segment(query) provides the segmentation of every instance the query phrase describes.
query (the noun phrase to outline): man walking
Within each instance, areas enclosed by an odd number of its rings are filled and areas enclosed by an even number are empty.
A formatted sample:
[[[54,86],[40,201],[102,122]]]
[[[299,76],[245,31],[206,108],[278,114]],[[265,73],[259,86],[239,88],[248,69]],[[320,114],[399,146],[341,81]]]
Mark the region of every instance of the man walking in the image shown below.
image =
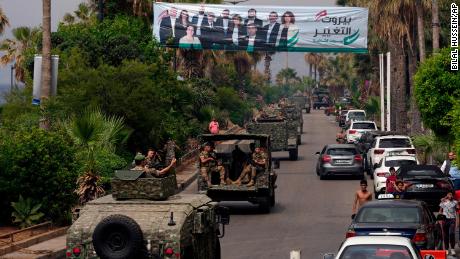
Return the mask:
[[[448,191],[446,197],[442,198],[439,206],[440,208],[439,213],[446,217],[443,227],[444,227],[443,232],[444,236],[443,237],[445,249],[449,251],[450,246],[450,255],[456,255],[454,250],[455,246],[455,231],[457,216],[458,202],[453,199],[453,193]]]
[[[448,159],[445,160],[442,165],[440,169],[444,172],[444,174],[448,175],[450,172],[451,167],[452,165],[452,161],[454,161],[456,157],[454,153],[452,151],[448,153]]]
[[[368,185],[366,180],[361,180],[360,183],[360,189],[355,192],[353,205],[352,212],[352,218],[354,218],[354,217],[361,206],[365,204],[367,202],[372,200],[372,193],[367,190],[367,187]]]

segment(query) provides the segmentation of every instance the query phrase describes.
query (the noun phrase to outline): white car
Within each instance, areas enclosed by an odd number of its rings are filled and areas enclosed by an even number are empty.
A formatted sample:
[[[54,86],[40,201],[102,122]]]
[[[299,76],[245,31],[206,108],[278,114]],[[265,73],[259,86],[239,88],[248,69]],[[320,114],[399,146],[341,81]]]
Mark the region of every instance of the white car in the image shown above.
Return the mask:
[[[379,163],[381,159],[385,156],[385,152],[393,152],[393,153],[397,152],[400,154],[404,154],[415,155],[416,153],[415,147],[413,145],[410,137],[402,135],[388,135],[376,137],[372,143],[370,148],[367,154],[367,162],[371,172],[373,172],[373,168],[375,164]]]
[[[404,237],[387,235],[389,236],[364,236],[350,237],[343,242],[336,256],[333,254],[325,254],[323,258],[326,259],[356,259],[379,258],[385,258],[420,259],[422,258],[420,251],[416,249],[410,239]]]
[[[351,121],[350,125],[351,126],[347,127],[346,134],[346,139],[347,143],[356,143],[360,138],[363,133],[367,131],[373,131],[377,130],[377,127],[374,121]]]
[[[415,155],[389,155],[380,160],[374,169],[373,177],[374,185],[374,190],[376,198],[380,193],[385,193],[386,189],[386,181],[389,174],[389,169],[393,166],[397,172],[400,166],[405,165],[414,165],[419,164],[417,159]]]
[[[351,109],[353,110],[348,110],[348,111],[345,118],[345,123],[349,122],[351,120],[365,120],[366,116],[366,112],[363,110]]]

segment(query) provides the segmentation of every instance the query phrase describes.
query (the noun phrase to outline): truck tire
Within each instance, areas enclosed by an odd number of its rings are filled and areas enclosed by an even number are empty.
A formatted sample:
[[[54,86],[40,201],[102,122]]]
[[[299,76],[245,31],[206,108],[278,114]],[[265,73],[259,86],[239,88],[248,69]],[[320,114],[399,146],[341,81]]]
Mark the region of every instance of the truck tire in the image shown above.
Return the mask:
[[[270,212],[270,207],[271,209],[270,202],[270,197],[261,197],[259,201],[259,210],[260,212],[265,214]]]
[[[297,135],[297,145],[301,145],[301,135]]]
[[[298,160],[298,148],[294,148],[296,149],[290,149],[289,152],[289,160],[294,161]]]
[[[216,238],[215,244],[215,248],[213,252],[213,259],[221,259],[221,249],[220,242],[219,238]]]
[[[94,248],[98,256],[102,259],[143,258],[145,248],[143,244],[143,234],[141,229],[137,223],[132,219],[124,215],[114,214],[116,215],[111,215],[103,219],[95,228],[92,236]]]
[[[276,200],[275,191],[273,191],[273,195],[270,196],[270,206],[273,207],[275,206]]]

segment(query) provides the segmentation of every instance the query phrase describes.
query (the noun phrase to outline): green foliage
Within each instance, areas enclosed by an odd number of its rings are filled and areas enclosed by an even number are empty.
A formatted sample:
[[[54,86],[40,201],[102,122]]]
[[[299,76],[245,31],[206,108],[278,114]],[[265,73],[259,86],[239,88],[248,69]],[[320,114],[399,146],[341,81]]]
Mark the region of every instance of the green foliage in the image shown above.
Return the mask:
[[[459,160],[460,158],[460,100],[456,100],[454,103],[453,109],[449,112],[450,119],[452,122],[452,131],[454,138],[454,149],[456,152],[457,156],[457,160]]]
[[[419,154],[423,156],[421,161],[423,164],[429,163],[432,158],[436,163],[441,163],[445,160],[445,155],[448,151],[448,145],[447,141],[435,136],[434,134],[425,134],[423,135],[417,135],[412,138],[414,146],[415,146]]]
[[[36,200],[41,202],[42,206],[42,210],[45,214],[46,218],[61,222],[67,221],[71,207],[76,203],[76,197],[73,193],[76,186],[75,182],[77,175],[77,166],[75,156],[75,150],[72,146],[71,142],[66,138],[65,132],[47,132],[35,127],[25,129],[18,129],[13,131],[9,131],[5,129],[0,130],[0,197],[2,197],[0,204],[3,209],[0,213],[0,219],[4,222],[8,219],[11,214],[10,203],[16,200],[19,195],[23,195],[26,197],[32,197]]]
[[[367,102],[364,106],[364,108],[366,112],[367,115],[372,118],[375,119],[375,115],[377,115],[380,110],[380,104],[379,97],[375,96],[372,96],[368,98]]]
[[[416,99],[424,125],[430,128],[438,135],[445,135],[449,134],[452,128],[452,122],[448,114],[452,109],[454,100],[460,100],[460,73],[450,70],[450,48],[440,50],[440,54],[434,55],[421,64],[415,76],[415,93]]]
[[[19,224],[20,228],[25,228],[33,225],[39,222],[39,221],[44,215],[44,213],[38,211],[42,206],[41,202],[34,205],[31,198],[24,199],[20,194],[18,202],[11,202],[11,205],[14,210],[11,215],[14,218],[12,223]]]
[[[230,119],[233,122],[242,126],[246,120],[252,115],[251,113],[250,104],[241,99],[236,92],[232,88],[226,87],[221,87],[223,88],[218,88],[216,93],[217,97],[217,101],[218,105],[221,110],[228,110]]]

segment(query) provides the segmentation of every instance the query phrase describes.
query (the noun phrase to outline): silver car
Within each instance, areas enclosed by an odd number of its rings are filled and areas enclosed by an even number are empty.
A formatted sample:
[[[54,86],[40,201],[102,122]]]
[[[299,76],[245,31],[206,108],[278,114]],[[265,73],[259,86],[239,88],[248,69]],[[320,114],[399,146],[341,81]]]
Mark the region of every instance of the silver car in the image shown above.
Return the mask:
[[[356,176],[360,178],[364,178],[363,157],[359,152],[355,145],[349,144],[331,144],[325,146],[321,152],[315,152],[319,156],[317,161],[316,172],[322,181],[324,179],[328,176],[339,175],[347,175]]]

